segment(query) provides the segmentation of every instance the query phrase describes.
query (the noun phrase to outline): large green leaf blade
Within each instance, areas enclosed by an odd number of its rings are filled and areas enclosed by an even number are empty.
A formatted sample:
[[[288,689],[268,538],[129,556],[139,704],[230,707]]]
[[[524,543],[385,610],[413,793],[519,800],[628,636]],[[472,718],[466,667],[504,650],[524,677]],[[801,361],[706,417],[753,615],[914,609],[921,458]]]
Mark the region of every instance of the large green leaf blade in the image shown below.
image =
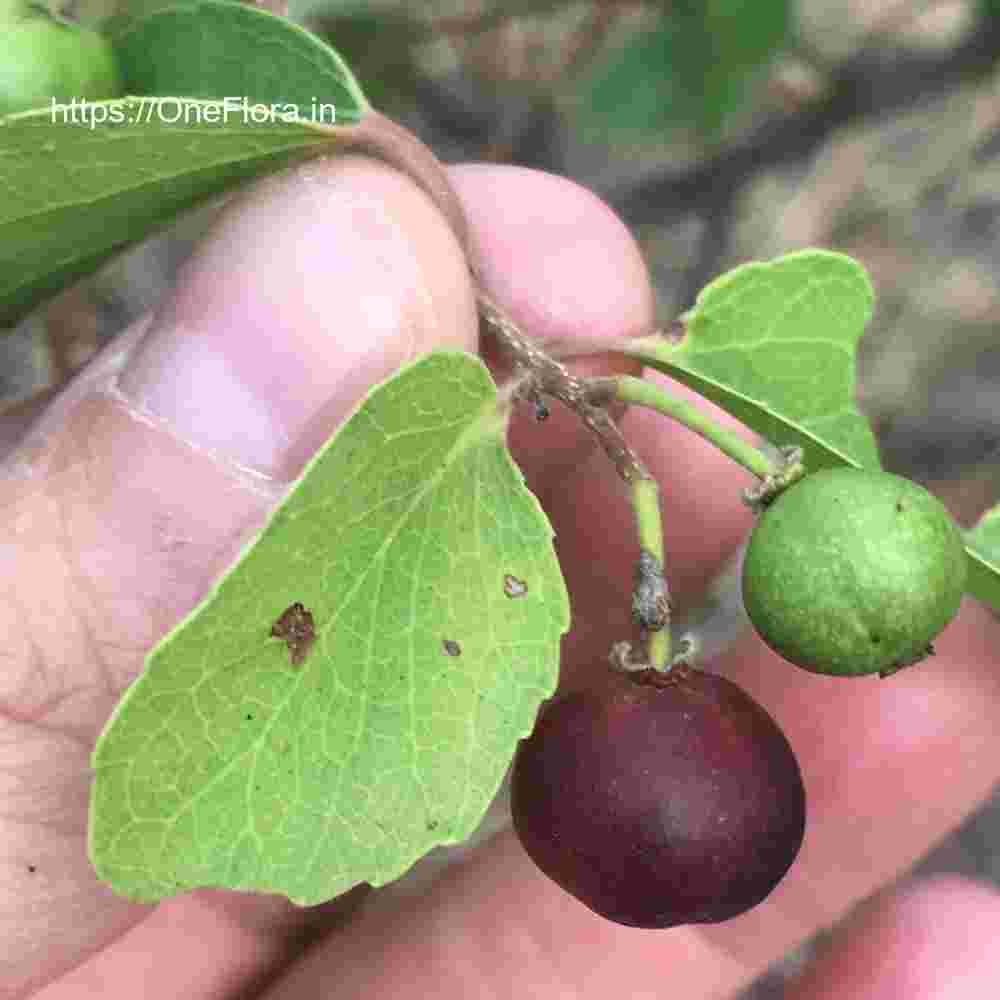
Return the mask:
[[[301,117],[326,125],[355,123],[370,106],[352,73],[339,54],[316,35],[286,19],[245,4],[221,0],[195,0],[108,25],[127,93],[146,95],[170,95],[222,100],[229,98],[254,104],[298,107]],[[320,104],[332,104],[336,112],[335,122],[312,112]]]
[[[805,464],[810,470],[847,464],[876,469],[882,467],[868,420],[858,409],[855,393],[857,344],[871,316],[874,294],[863,267],[846,255],[820,250],[804,250],[767,262],[749,262],[708,284],[685,319],[686,336],[676,344],[658,336],[631,342],[627,352],[701,393],[776,445],[797,445],[803,448]]]
[[[13,324],[48,295],[95,270],[114,253],[150,235],[184,211],[240,183],[330,149],[334,138],[326,131],[293,122],[251,124],[232,114],[225,119],[221,103],[190,101],[169,103],[167,114],[159,114],[150,99],[127,98],[95,104],[103,113],[121,115],[121,122],[64,124],[47,109],[0,119],[0,326]],[[219,116],[215,124],[207,120],[213,113]]]
[[[377,388],[311,463],[255,541],[202,604],[151,651],[145,672],[124,696],[94,751],[95,781],[91,808],[90,855],[98,873],[118,892],[143,901],[206,885],[285,894],[300,904],[319,903],[363,880],[378,885],[398,876],[429,848],[467,838],[493,797],[519,740],[531,730],[539,703],[555,689],[560,636],[568,626],[568,603],[547,520],[509,456],[497,410],[496,388],[478,358],[440,351],[420,359]],[[297,666],[283,640],[268,636],[272,626],[297,601],[313,614],[317,639]]]

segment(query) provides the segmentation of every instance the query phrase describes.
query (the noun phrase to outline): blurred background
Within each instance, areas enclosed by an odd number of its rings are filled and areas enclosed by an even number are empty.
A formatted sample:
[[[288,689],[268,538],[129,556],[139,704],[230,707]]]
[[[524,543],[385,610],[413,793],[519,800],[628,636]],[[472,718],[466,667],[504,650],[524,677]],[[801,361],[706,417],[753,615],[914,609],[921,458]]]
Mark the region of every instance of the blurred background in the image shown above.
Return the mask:
[[[487,160],[530,166],[568,176],[598,192],[617,209],[641,242],[655,285],[663,325],[692,305],[699,288],[731,266],[812,245],[845,251],[866,265],[877,291],[877,313],[860,347],[860,403],[873,422],[886,468],[929,485],[967,526],[998,499],[1000,480],[1000,0],[687,0],[579,2],[544,0],[407,3],[276,0],[265,4],[326,36],[354,69],[372,103],[416,132],[444,161]],[[136,248],[27,319],[0,343],[0,447],[104,344],[159,299],[212,215],[212,208],[190,214],[165,234]],[[905,876],[956,871],[1000,883],[1000,795]],[[718,635],[741,627],[741,611],[731,572],[700,617]],[[784,982],[822,943],[822,934],[762,977],[744,997],[780,998]],[[69,11],[92,23],[112,13],[165,6],[157,0],[80,0]],[[409,887],[456,853],[452,850],[419,867]],[[502,800],[486,821],[484,833],[507,820]]]

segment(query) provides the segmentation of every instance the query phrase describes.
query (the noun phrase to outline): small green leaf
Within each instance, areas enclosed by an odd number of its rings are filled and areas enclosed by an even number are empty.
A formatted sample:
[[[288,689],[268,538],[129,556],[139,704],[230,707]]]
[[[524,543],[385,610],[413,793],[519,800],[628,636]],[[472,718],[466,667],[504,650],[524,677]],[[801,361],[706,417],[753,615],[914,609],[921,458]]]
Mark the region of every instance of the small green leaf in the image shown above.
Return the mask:
[[[252,104],[296,106],[302,117],[320,124],[344,124],[358,121],[369,105],[351,72],[336,51],[309,31],[284,18],[244,4],[220,0],[200,0],[154,11],[133,20],[118,21],[109,27],[128,94],[181,96],[221,100],[247,101]],[[336,123],[322,117],[312,109],[322,103],[335,106]]]
[[[701,393],[775,445],[801,445],[807,469],[848,465],[877,469],[882,467],[869,423],[856,406],[856,346],[872,313],[873,289],[862,266],[846,255],[820,250],[806,250],[786,255],[770,263],[752,262],[736,268],[707,285],[686,317],[686,335],[677,345],[658,336],[632,341],[627,352]]]
[[[200,885],[285,894],[300,904],[320,903],[364,880],[376,886],[395,878],[434,845],[461,841],[473,831],[500,783],[520,738],[532,729],[538,705],[556,686],[560,636],[568,626],[568,602],[547,519],[508,454],[495,386],[483,364],[469,354],[438,352],[423,357],[377,387],[313,460],[257,538],[199,606],[153,649],[143,675],[127,691],[95,747],[89,854],[100,877],[131,899],[153,900]]]
[[[626,352],[702,394],[775,445],[800,445],[807,470],[845,466],[880,470],[881,464],[868,420],[857,407],[855,392],[856,346],[872,313],[873,291],[864,269],[849,256],[822,250],[807,250],[788,254],[769,263],[753,262],[737,267],[704,288],[686,319],[686,336],[676,345],[656,336],[631,341]],[[966,540],[970,574],[966,591],[1000,610],[1000,508],[996,508]]]
[[[965,533],[969,563],[969,575],[967,591],[1000,613],[1000,504],[985,512],[972,530]]]
[[[91,105],[88,113],[105,117],[102,124],[93,124],[76,107],[76,125],[45,109],[0,119],[0,325],[12,325],[47,296],[94,271],[114,253],[150,235],[182,211],[247,180],[330,149],[336,135],[293,121],[255,124],[225,111],[222,103],[169,100],[158,107],[151,99],[128,98]],[[207,121],[214,111],[218,124]]]

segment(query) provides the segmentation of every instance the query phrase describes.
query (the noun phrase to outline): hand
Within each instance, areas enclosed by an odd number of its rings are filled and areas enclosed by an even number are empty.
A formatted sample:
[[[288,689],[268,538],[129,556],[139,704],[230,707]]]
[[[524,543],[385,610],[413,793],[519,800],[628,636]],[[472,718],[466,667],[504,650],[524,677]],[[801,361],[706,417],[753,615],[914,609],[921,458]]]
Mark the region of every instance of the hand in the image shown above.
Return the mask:
[[[484,844],[422,894],[377,893],[350,920],[344,900],[301,911],[281,899],[202,889],[149,908],[116,897],[94,879],[85,851],[90,750],[115,701],[140,671],[146,650],[196,602],[254,532],[306,460],[369,385],[431,346],[477,348],[476,306],[465,262],[450,231],[423,194],[400,175],[367,159],[349,157],[305,166],[235,199],[154,318],[129,329],[47,410],[1,470],[0,587],[0,801],[0,998],[63,1000],[94,996],[159,998],[314,997],[654,997],[668,991],[691,999],[729,996],[794,945],[901,872],[984,798],[1000,773],[1000,631],[990,615],[971,600],[939,641],[937,657],[888,681],[833,679],[806,674],[776,659],[750,634],[707,667],[735,678],[781,723],[803,766],[810,808],[805,845],[791,873],[763,905],[730,923],[657,932],[621,928],[594,915],[538,873],[508,830]],[[531,171],[480,165],[454,169],[489,290],[533,335],[587,344],[650,328],[654,299],[635,243],[605,207],[572,183]],[[553,520],[573,603],[574,630],[564,643],[563,685],[584,683],[581,672],[628,630],[632,520],[614,471],[567,414],[554,410],[544,428],[519,413],[511,430],[515,453]],[[952,878],[877,902],[843,933],[793,997],[918,997],[960,982],[961,996],[987,995],[996,981],[1000,904],[993,890]],[[697,437],[647,413],[629,412],[622,426],[662,484],[670,582],[681,608],[691,605],[745,536],[751,517],[738,498],[748,475]],[[594,356],[578,366],[592,372],[613,362]]]

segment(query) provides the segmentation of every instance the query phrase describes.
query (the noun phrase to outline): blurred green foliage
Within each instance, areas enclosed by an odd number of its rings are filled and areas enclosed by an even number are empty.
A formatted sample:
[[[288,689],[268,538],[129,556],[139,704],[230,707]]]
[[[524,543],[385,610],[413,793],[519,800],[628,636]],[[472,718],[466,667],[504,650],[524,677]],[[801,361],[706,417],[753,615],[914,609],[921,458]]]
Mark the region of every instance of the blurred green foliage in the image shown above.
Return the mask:
[[[328,13],[308,19],[309,27],[348,60],[370,103],[381,111],[389,111],[411,100],[419,73],[413,57],[413,43],[421,36],[421,26],[410,19],[405,10],[372,9],[367,3],[354,6],[338,5]]]
[[[717,136],[732,114],[742,107],[755,79],[793,35],[792,0],[676,0],[658,5],[651,24],[638,30],[595,62],[579,83],[578,126],[586,133],[613,131],[645,139],[678,127],[689,127],[704,141]]]

